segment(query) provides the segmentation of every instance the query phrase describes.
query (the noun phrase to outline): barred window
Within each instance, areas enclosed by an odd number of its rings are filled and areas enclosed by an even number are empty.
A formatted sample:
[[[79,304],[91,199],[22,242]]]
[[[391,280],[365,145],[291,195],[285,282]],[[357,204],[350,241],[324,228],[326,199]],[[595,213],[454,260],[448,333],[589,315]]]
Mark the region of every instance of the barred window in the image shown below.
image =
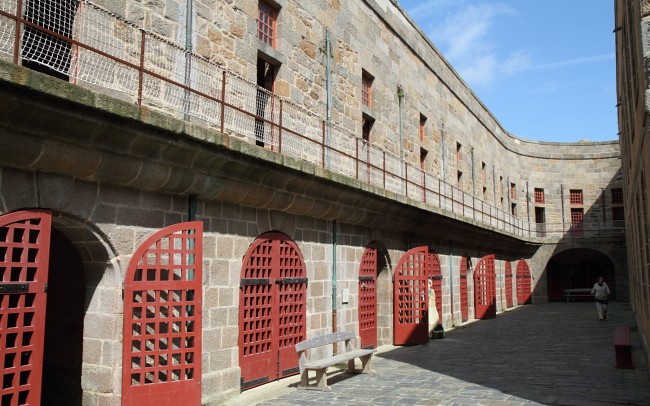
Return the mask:
[[[535,188],[534,191],[534,195],[535,203],[538,204],[544,204],[545,202],[544,188]]]
[[[363,71],[362,74],[362,104],[370,108],[372,106],[372,87],[373,77],[368,74],[367,72]]]
[[[570,191],[570,204],[573,205],[582,205],[583,203],[583,194],[582,190],[572,189]]]
[[[512,183],[510,185],[510,189],[511,199],[516,199],[516,184]]]
[[[619,206],[617,207],[612,207],[612,220],[615,221],[623,221],[624,219],[624,208]]]
[[[615,188],[611,189],[611,196],[612,204],[622,204],[623,202],[623,192],[622,188]]]
[[[259,1],[258,6],[259,11],[258,26],[258,38],[263,42],[275,48],[276,38],[276,29],[277,11],[264,1]]]
[[[578,225],[582,223],[583,221],[583,209],[571,209],[571,221],[572,225]]]

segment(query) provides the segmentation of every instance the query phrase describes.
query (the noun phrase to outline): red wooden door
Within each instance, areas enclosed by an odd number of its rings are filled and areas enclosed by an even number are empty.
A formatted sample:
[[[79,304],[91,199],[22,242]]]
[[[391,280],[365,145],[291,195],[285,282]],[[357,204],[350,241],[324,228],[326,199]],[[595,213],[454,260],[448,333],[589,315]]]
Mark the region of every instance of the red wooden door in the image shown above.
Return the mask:
[[[396,268],[394,282],[394,314],[393,318],[394,332],[394,345],[411,345],[428,343],[428,318],[427,314],[428,302],[428,284],[427,279],[430,273],[430,265],[428,247],[417,247],[404,254],[398,263]]]
[[[46,313],[46,288],[47,284],[51,226],[51,214],[46,211],[22,211],[0,216],[0,360],[2,364],[0,396],[2,406],[29,405],[39,405],[41,400],[44,337]]]
[[[435,293],[435,306],[439,316],[439,324],[443,323],[442,322],[442,284],[443,276],[442,278],[440,263],[438,255],[434,253],[428,253],[428,262],[429,278],[432,279],[432,287]]]
[[[135,252],[129,264],[124,284],[124,324],[122,390],[122,405],[199,405],[201,401],[202,275],[202,222],[187,222],[168,227],[157,232],[145,240]]]
[[[468,266],[468,257],[462,257],[460,264],[460,305],[462,321],[467,321],[469,313],[468,288],[467,276]]]
[[[512,282],[513,284],[512,277],[512,267],[510,262],[505,262],[505,285],[506,303],[506,307],[509,308],[513,306],[513,293]]]
[[[526,261],[522,259],[518,261],[516,271],[516,278],[517,298],[518,304],[522,305],[530,303],[531,295],[531,277],[530,270]]]
[[[244,257],[240,282],[239,345],[239,359],[243,390],[299,372],[294,345],[306,338],[306,290],[307,282],[305,266],[302,256],[296,244],[283,234],[277,233],[267,233],[256,240],[251,246]]]
[[[488,255],[480,260],[475,269],[474,274],[475,309],[475,318],[480,319],[487,319],[496,317],[496,287],[495,280],[496,278],[494,265],[495,255]]]
[[[365,249],[361,259],[359,274],[359,304],[358,308],[359,326],[359,332],[362,348],[377,348],[377,284],[378,252],[377,248],[372,246]]]

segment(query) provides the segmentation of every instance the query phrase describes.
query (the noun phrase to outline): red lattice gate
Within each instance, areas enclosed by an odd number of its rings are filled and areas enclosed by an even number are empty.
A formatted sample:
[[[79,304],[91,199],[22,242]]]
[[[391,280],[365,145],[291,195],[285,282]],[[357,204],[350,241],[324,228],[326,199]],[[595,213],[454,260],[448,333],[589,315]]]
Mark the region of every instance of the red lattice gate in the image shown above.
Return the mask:
[[[480,319],[487,319],[496,317],[496,278],[494,265],[495,255],[488,255],[480,260],[475,269],[474,274],[475,311],[475,318]]]
[[[467,321],[469,314],[468,286],[467,278],[468,266],[468,257],[462,257],[460,264],[460,306],[462,321]]]
[[[428,343],[428,317],[427,313],[428,303],[428,276],[432,274],[431,267],[432,263],[427,247],[419,247],[411,250],[403,255],[396,267],[394,285],[394,313],[393,317],[394,331],[394,345],[411,345]]]
[[[513,307],[513,294],[512,267],[510,262],[505,262],[505,284],[506,304],[507,308]]]
[[[0,360],[2,367],[1,405],[5,406],[26,405],[38,405],[41,401],[41,396],[44,338],[46,311],[46,288],[47,284],[51,226],[51,213],[44,211],[23,211],[0,216]]]
[[[516,273],[516,277],[517,299],[519,305],[529,304],[531,299],[531,275],[529,267],[525,260],[519,260],[517,264]]]
[[[359,274],[359,304],[358,308],[359,326],[359,332],[362,348],[377,348],[377,290],[378,258],[378,251],[376,247],[367,247],[364,252],[361,260]]]
[[[303,258],[296,244],[283,234],[277,233],[267,233],[256,240],[251,246],[244,257],[240,281],[239,346],[239,360],[241,371],[241,388],[246,389],[290,375],[298,373],[298,360],[294,346],[306,338],[306,295],[307,279]]]
[[[129,264],[124,287],[124,330],[122,386],[122,405],[199,405],[201,400],[202,274],[202,222],[188,222],[171,226],[161,230],[145,240],[135,252]]]

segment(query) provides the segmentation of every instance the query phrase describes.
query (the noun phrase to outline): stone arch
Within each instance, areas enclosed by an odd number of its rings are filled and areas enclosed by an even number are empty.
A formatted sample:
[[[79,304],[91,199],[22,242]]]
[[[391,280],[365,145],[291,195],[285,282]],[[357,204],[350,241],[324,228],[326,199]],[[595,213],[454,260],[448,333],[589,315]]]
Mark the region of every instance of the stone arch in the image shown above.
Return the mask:
[[[616,271],[614,261],[606,254],[598,250],[591,248],[569,248],[553,255],[549,260],[546,267],[546,273],[548,284],[548,295],[549,301],[558,301],[563,300],[564,289],[591,288],[599,276],[603,276],[610,287],[612,294],[612,299],[616,299],[617,294]]]

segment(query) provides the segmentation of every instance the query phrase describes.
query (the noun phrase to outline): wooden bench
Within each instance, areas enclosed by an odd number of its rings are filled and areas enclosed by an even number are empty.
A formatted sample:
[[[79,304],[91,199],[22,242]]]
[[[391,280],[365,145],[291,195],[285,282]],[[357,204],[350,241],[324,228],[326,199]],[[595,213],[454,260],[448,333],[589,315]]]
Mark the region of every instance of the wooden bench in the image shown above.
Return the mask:
[[[635,368],[633,366],[631,352],[631,345],[630,326],[616,326],[614,338],[614,343],[616,359],[616,368],[629,369]]]
[[[564,296],[568,302],[572,299],[593,299],[594,295],[590,293],[592,289],[588,288],[575,288],[571,289],[564,289]]]
[[[299,358],[299,367],[301,378],[301,382],[299,388],[327,391],[332,390],[327,384],[327,377],[326,372],[327,368],[348,361],[348,366],[345,373],[374,373],[371,367],[371,359],[374,349],[355,349],[352,345],[353,340],[358,343],[359,341],[355,334],[351,332],[336,332],[303,341],[295,345],[296,350]],[[341,353],[327,357],[318,359],[314,358],[311,353],[316,348],[334,344],[339,342],[345,342],[345,351]],[[316,370],[316,385],[309,385],[308,370]],[[355,369],[355,359],[360,358],[362,365],[361,370]]]

